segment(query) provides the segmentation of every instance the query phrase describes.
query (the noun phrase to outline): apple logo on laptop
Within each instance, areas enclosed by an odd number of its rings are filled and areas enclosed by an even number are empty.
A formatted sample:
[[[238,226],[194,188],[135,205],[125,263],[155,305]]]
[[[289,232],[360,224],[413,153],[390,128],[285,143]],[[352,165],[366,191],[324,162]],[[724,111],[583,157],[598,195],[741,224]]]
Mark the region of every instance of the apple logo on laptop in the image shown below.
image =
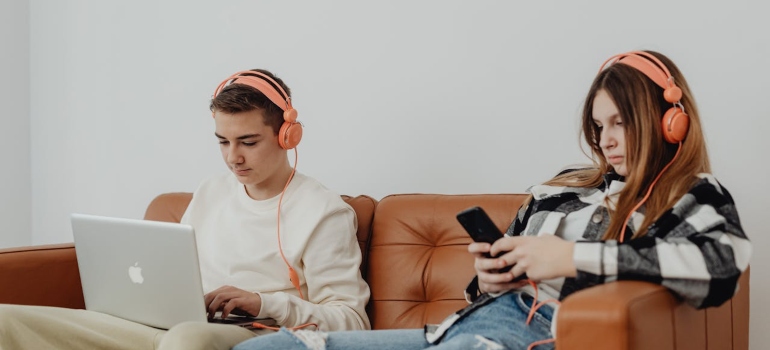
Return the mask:
[[[134,265],[129,267],[128,269],[128,273],[130,278],[132,282],[138,284],[142,284],[144,280],[144,279],[142,275],[142,268],[138,266],[138,262],[137,261]]]

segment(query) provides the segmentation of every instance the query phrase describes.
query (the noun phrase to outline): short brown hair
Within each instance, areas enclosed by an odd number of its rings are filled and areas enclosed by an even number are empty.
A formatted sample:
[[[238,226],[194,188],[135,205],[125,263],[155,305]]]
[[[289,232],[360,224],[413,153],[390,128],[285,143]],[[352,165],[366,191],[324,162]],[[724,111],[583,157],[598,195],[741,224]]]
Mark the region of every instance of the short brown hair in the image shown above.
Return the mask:
[[[210,109],[213,113],[217,111],[231,114],[259,110],[263,112],[265,125],[271,126],[277,135],[284,121],[283,116],[283,109],[276,105],[260,91],[248,85],[240,84],[236,82],[227,86],[215,97],[210,101]],[[277,82],[290,98],[291,92],[288,86],[279,78],[269,71],[262,69],[252,69],[251,71],[259,72],[268,76]],[[277,90],[279,89],[271,81],[264,80]],[[255,74],[254,76],[261,79],[261,77]]]

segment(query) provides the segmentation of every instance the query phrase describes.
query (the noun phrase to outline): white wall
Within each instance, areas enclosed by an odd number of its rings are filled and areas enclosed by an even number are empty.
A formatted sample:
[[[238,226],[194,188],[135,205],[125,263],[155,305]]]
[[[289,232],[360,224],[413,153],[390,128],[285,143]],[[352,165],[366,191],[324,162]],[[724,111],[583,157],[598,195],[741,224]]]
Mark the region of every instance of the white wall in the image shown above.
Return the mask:
[[[74,212],[140,218],[151,197],[166,191],[192,191],[201,179],[226,170],[220,161],[207,104],[215,84],[234,71],[262,66],[275,72],[291,85],[306,135],[300,147],[299,167],[342,194],[381,196],[405,192],[462,193],[518,192],[553,175],[563,165],[584,161],[578,145],[578,114],[582,99],[601,62],[612,54],[633,49],[656,49],[674,58],[688,78],[700,106],[716,175],[731,190],[756,250],[752,262],[752,343],[755,350],[770,338],[760,325],[770,323],[770,255],[762,217],[770,206],[768,196],[757,191],[767,177],[768,126],[768,89],[770,46],[762,33],[770,33],[761,2],[646,1],[645,6],[612,1],[528,2],[438,0],[428,1],[242,2],[33,0],[31,4],[31,67],[32,243],[71,241],[68,214]]]
[[[1,0],[0,5],[0,105],[2,109],[0,115],[0,222],[3,226],[0,230],[0,247],[23,246],[31,244],[31,203],[30,150],[30,123],[29,106],[30,88],[29,81],[29,3],[25,0]]]

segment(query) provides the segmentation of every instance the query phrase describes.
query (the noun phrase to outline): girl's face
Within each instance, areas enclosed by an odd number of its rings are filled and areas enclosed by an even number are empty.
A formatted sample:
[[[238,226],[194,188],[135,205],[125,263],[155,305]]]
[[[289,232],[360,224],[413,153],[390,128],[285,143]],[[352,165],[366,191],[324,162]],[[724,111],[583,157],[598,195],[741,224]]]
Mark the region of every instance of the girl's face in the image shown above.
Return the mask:
[[[600,90],[596,95],[593,102],[592,117],[599,131],[599,145],[606,160],[612,166],[616,173],[622,176],[627,176],[629,173],[627,166],[626,148],[625,139],[625,128],[616,106],[608,94],[605,90]]]

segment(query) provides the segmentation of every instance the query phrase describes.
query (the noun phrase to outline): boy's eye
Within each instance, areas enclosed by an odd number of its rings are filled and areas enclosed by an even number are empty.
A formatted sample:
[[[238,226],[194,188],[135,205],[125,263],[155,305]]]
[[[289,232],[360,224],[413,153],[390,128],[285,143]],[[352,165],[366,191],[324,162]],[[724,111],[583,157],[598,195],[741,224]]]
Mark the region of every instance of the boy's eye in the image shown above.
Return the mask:
[[[219,143],[221,145],[227,145],[229,142],[225,140],[220,140]]]
[[[243,142],[243,145],[248,146],[253,146],[257,143],[255,142]]]

